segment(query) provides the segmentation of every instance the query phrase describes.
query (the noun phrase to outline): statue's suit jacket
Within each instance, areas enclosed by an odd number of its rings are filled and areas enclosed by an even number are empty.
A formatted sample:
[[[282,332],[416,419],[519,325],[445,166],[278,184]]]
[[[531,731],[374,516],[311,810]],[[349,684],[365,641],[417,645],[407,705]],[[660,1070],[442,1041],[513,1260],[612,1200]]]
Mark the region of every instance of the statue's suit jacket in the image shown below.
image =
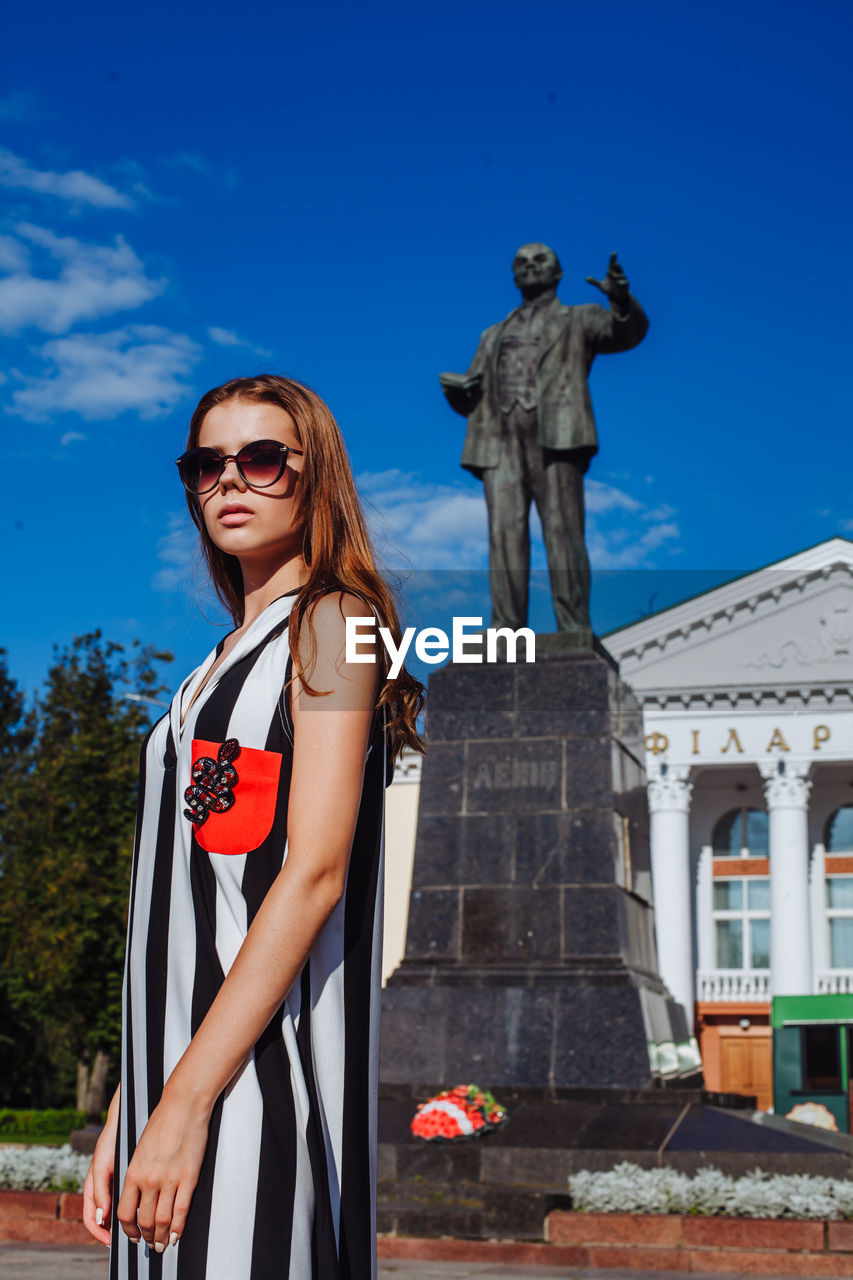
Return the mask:
[[[629,308],[624,318],[597,304],[563,305],[557,298],[546,304],[545,326],[537,373],[538,435],[542,447],[560,450],[581,448],[591,454],[597,451],[598,443],[587,379],[595,355],[627,350],[637,345],[647,333],[648,319],[634,298],[629,296]],[[503,420],[499,402],[498,363],[504,328],[516,311],[484,332],[468,373],[482,373],[482,394],[470,414],[461,465],[477,474],[499,465]]]

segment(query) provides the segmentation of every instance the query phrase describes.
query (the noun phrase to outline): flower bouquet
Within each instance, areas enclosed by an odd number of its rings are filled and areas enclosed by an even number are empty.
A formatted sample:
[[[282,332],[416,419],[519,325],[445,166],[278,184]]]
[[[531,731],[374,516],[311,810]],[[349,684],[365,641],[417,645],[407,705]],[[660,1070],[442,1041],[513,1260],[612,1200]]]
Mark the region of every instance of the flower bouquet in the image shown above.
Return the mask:
[[[481,1137],[497,1128],[507,1120],[507,1112],[496,1101],[491,1092],[480,1090],[475,1084],[458,1086],[441,1092],[419,1105],[410,1125],[413,1134],[425,1141],[449,1142]]]

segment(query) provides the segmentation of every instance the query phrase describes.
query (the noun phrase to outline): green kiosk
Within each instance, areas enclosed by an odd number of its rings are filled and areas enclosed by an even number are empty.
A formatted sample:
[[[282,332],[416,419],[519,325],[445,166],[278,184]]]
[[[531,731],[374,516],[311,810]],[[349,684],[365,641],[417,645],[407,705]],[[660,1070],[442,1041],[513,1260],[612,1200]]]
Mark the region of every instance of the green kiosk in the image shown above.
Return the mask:
[[[829,994],[813,996],[781,996],[772,998],[771,1017],[773,1044],[773,1088],[774,1110],[777,1115],[848,1133],[852,1133],[851,1114],[853,1107],[853,994]]]

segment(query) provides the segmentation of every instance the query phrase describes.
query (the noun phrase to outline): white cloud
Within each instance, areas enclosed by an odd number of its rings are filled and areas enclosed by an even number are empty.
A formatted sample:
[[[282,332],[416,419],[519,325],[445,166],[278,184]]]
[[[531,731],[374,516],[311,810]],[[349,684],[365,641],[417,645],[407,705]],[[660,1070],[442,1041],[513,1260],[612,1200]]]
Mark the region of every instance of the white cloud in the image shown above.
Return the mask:
[[[586,479],[585,484],[585,503],[587,511],[594,514],[603,514],[616,510],[635,512],[642,510],[643,504],[616,487],[595,479]]]
[[[64,333],[81,320],[90,320],[122,310],[133,309],[163,293],[167,281],[148,278],[141,261],[122,237],[118,235],[112,245],[94,245],[27,223],[21,223],[15,229],[17,238],[3,237],[0,252],[12,273],[0,279],[0,332],[13,333],[31,326],[53,334]],[[56,276],[37,275],[26,268],[28,245],[40,250],[46,259],[60,265]]]
[[[172,512],[167,515],[167,533],[158,540],[157,553],[161,566],[152,579],[151,585],[154,590],[167,592],[186,589],[188,584],[197,576],[199,558],[198,554],[199,542],[198,535],[186,512]]]
[[[147,420],[169,412],[190,390],[184,379],[202,354],[198,345],[185,336],[157,326],[130,326],[104,334],[77,334],[47,342],[37,351],[48,366],[42,376],[14,375],[21,385],[13,394],[9,411],[32,421],[43,421],[58,413],[74,413],[87,420],[104,420],[130,411]]]
[[[368,521],[381,556],[386,562],[397,565],[407,560],[415,570],[482,568],[487,561],[487,525],[485,508],[481,493],[460,486],[422,481],[418,475],[395,470],[364,474],[357,477],[358,488],[366,501]]]
[[[7,272],[24,272],[28,270],[30,259],[29,249],[19,240],[9,235],[0,234],[0,270]]]
[[[593,569],[644,568],[653,567],[650,557],[653,552],[680,536],[679,526],[674,522],[668,521],[655,524],[642,530],[603,528],[593,522],[587,530],[587,546]],[[677,547],[666,547],[669,553],[676,551]]]
[[[210,326],[207,331],[210,338],[216,344],[228,347],[237,347],[246,345],[244,341],[237,336],[233,331],[214,326]]]
[[[134,207],[132,199],[109,184],[81,170],[72,170],[63,173],[32,168],[26,162],[5,148],[0,148],[0,185],[8,188],[29,190],[38,194],[51,195],[76,205],[87,205],[100,208],[127,209]]]
[[[72,430],[64,433],[61,438],[60,443],[63,447],[77,441],[83,441],[87,438],[85,434]]]
[[[233,169],[220,169],[211,164],[206,158],[197,152],[187,151],[179,151],[170,156],[163,157],[161,163],[171,169],[188,171],[192,174],[200,175],[226,187],[233,188],[238,184],[238,173]]]
[[[385,562],[396,566],[407,560],[413,570],[452,569],[456,571],[485,568],[488,554],[487,513],[482,491],[444,483],[426,482],[417,474],[393,470],[357,476],[358,488],[366,501],[368,518],[375,541]],[[651,567],[653,553],[663,547],[669,555],[677,549],[671,545],[680,536],[672,508],[666,505],[649,506],[625,491],[596,480],[587,480],[585,489],[587,516],[587,544],[593,568]],[[544,569],[546,562],[539,521],[533,507],[531,511],[531,556],[533,570]]]
[[[588,478],[585,483],[586,527],[586,541],[592,567],[598,569],[652,567],[652,553],[663,547],[669,556],[679,549],[669,544],[680,537],[680,528],[673,518],[676,510],[666,502],[651,506],[624,490],[604,481]],[[654,476],[643,476],[643,484],[654,482]]]
[[[187,168],[202,174],[207,174],[210,168],[206,160],[202,156],[197,153],[185,151],[179,151],[165,161],[168,166],[178,168]]]
[[[216,326],[209,326],[207,332],[211,340],[218,345],[226,347],[251,349],[257,355],[265,357],[271,355],[270,351],[264,348],[254,346],[250,341],[240,338],[234,331]]]
[[[675,515],[675,509],[668,504],[663,503],[653,508],[642,511],[642,518],[647,521],[656,521],[660,522],[668,520]]]

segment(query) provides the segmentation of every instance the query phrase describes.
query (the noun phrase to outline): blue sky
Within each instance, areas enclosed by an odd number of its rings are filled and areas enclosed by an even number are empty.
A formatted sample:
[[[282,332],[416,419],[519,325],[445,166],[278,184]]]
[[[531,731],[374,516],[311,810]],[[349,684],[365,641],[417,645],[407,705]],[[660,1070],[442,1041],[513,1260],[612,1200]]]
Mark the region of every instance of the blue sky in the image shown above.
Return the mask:
[[[198,395],[227,377],[270,369],[311,383],[336,411],[382,542],[421,571],[485,565],[485,512],[479,483],[458,468],[464,423],[443,402],[436,373],[467,367],[481,330],[517,303],[509,266],[518,243],[543,239],[561,254],[563,302],[595,301],[584,275],[602,275],[615,248],[652,323],[638,350],[597,361],[591,382],[602,447],[588,477],[589,543],[595,568],[623,571],[624,590],[592,597],[600,631],[720,580],[853,528],[850,363],[852,321],[849,69],[853,8],[844,0],[813,4],[535,3],[528,5],[282,5],[63,5],[50,1],[10,17],[0,61],[0,321],[6,502],[0,524],[6,593],[2,631],[13,673],[31,690],[44,676],[53,644],[99,625],[113,640],[141,639],[176,651],[176,677],[199,660],[221,633],[221,619],[196,572],[175,466]]]

